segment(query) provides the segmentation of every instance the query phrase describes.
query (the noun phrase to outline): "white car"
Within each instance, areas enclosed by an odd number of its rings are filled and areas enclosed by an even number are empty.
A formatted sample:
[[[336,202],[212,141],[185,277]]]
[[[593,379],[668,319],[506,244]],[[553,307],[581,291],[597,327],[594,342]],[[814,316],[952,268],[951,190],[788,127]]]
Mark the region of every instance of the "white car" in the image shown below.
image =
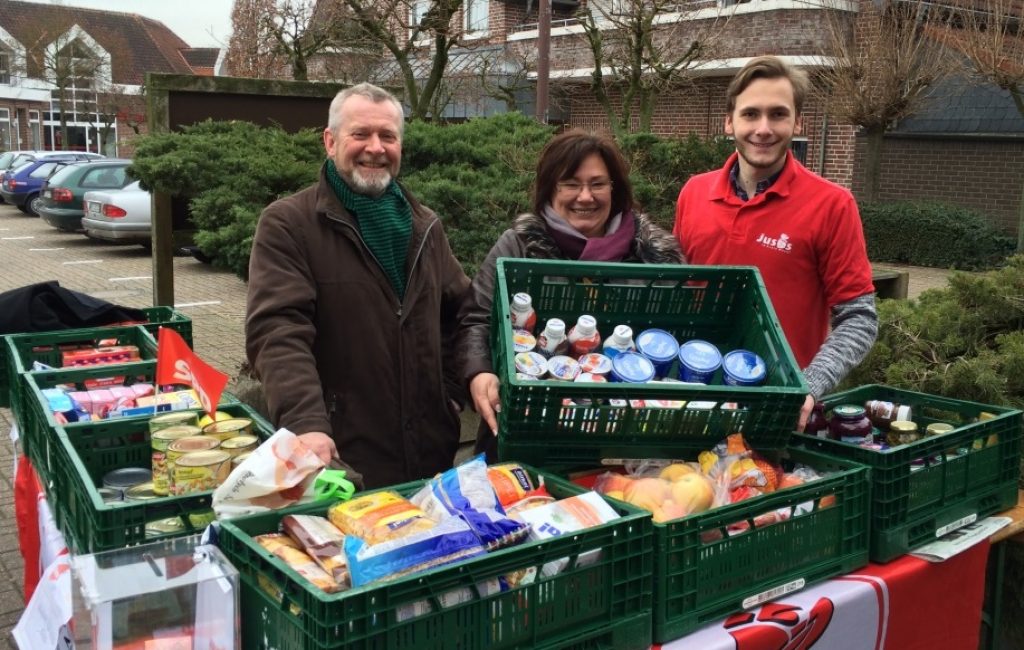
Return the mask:
[[[84,194],[84,203],[85,207],[82,225],[86,235],[91,238],[116,243],[136,243],[148,247],[151,243],[151,193],[141,188],[138,180],[119,190],[91,191]]]

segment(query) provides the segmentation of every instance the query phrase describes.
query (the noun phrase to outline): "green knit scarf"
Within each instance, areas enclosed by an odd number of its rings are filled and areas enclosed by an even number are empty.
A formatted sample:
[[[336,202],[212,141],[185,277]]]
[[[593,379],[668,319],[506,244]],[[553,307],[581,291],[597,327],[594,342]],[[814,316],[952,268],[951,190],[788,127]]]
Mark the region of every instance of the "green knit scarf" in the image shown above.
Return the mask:
[[[357,193],[351,189],[338,172],[333,160],[328,159],[326,165],[326,178],[343,206],[356,218],[362,237],[388,277],[399,299],[404,298],[406,276],[405,265],[412,228],[412,209],[397,183],[393,179],[381,197],[372,197]]]

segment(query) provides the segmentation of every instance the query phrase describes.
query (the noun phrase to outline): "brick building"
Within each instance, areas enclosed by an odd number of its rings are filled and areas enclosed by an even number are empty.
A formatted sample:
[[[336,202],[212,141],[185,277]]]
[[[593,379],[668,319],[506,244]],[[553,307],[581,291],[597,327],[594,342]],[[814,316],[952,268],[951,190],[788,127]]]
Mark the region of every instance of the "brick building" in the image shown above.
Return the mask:
[[[161,22],[133,14],[6,0],[0,3],[0,149],[73,149],[128,156],[131,136],[145,129],[145,103],[141,93],[146,72],[213,75],[221,64],[219,48],[191,48]],[[66,130],[60,125],[63,114]]]

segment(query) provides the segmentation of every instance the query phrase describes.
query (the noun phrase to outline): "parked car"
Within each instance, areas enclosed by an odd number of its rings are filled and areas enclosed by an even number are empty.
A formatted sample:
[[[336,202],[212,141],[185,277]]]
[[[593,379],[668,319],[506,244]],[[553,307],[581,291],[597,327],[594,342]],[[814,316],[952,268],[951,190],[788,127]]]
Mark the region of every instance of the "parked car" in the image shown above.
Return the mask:
[[[88,191],[121,189],[131,182],[125,171],[132,161],[130,159],[105,159],[71,163],[53,173],[42,186],[37,207],[38,214],[46,223],[60,230],[72,232],[82,231],[83,197]]]
[[[91,238],[116,243],[136,243],[149,247],[151,243],[151,194],[141,188],[138,180],[120,190],[100,191],[91,191],[84,194],[85,214],[81,221],[86,235]]]
[[[58,169],[73,161],[68,159],[59,159],[45,158],[41,160],[26,163],[15,169],[8,171],[0,185],[0,194],[6,202],[17,207],[24,213],[34,216],[38,215],[37,209],[40,201],[40,189],[47,178]]]
[[[44,159],[65,160],[89,160],[105,158],[103,155],[94,153],[69,151],[35,151],[27,150],[23,151],[6,152],[3,156],[13,155],[6,159],[6,163],[0,158],[0,185],[2,185],[7,173],[27,163]]]

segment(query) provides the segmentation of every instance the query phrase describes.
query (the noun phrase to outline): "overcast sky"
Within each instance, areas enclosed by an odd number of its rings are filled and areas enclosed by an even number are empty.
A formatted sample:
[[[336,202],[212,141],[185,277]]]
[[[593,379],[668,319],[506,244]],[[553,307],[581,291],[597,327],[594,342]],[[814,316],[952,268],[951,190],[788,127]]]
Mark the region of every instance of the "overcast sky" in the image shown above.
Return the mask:
[[[28,0],[30,1],[74,7],[82,7],[137,14],[161,21],[192,47],[226,47],[231,30],[230,14],[234,0]]]

